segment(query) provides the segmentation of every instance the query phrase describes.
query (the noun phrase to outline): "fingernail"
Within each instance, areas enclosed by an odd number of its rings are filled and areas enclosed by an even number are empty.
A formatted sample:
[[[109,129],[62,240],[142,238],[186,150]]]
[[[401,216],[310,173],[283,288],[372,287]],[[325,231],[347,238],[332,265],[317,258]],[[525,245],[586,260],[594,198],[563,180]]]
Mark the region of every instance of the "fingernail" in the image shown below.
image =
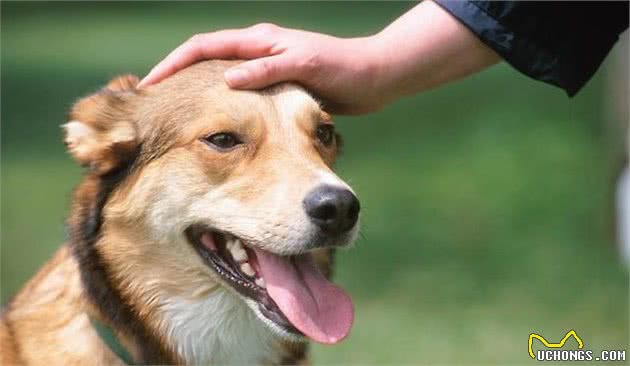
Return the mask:
[[[146,85],[148,81],[151,76],[151,72],[148,74],[138,83],[137,88],[141,88],[145,86]]]
[[[250,74],[248,70],[241,68],[234,68],[226,71],[224,76],[229,86],[234,87],[241,86],[247,83]]]

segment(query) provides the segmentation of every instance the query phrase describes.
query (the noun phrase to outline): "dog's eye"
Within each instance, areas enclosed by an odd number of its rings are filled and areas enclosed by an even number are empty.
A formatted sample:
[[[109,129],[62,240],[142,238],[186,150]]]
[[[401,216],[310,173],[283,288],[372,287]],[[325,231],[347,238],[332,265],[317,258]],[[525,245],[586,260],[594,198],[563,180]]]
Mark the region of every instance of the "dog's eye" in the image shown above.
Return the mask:
[[[204,138],[203,140],[212,147],[218,148],[220,150],[228,150],[242,143],[237,136],[231,133],[217,133]]]
[[[335,135],[334,130],[334,126],[330,124],[320,124],[318,127],[316,132],[317,138],[324,146],[330,146],[334,141]]]

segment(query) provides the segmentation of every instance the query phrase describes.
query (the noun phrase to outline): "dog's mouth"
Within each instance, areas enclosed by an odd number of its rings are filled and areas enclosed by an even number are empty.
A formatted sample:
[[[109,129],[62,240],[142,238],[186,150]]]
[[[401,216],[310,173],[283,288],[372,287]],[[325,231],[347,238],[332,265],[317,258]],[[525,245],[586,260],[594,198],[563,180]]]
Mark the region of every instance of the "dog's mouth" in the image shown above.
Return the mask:
[[[294,339],[305,336],[317,342],[329,344],[337,343],[348,335],[353,321],[353,307],[350,297],[342,290],[327,280],[318,269],[310,253],[290,256],[281,256],[248,244],[234,235],[200,226],[192,226],[185,231],[188,239],[205,263],[215,271],[224,282],[246,298],[256,303],[255,313],[274,330],[280,328],[282,334]]]

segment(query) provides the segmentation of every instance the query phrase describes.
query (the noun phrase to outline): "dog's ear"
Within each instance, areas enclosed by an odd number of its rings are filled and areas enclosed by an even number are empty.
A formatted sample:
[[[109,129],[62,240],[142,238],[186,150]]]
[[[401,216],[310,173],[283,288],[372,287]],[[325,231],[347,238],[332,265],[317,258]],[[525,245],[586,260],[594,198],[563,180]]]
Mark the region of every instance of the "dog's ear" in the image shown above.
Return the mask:
[[[139,93],[136,86],[140,80],[135,76],[127,75],[113,79],[100,91],[76,102],[69,115],[68,122],[62,126],[65,131],[65,143],[69,152],[81,165],[89,167],[95,173],[101,175],[106,174],[121,166],[133,158],[137,151],[139,142],[135,123],[133,119],[132,101]]]

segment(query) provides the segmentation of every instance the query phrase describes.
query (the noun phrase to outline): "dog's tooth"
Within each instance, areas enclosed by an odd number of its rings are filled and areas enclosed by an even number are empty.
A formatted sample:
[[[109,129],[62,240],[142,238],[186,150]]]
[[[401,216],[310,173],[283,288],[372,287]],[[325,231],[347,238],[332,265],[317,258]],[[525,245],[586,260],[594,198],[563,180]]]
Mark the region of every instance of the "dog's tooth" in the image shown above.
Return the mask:
[[[259,287],[266,288],[266,284],[264,280],[265,279],[258,277],[260,278],[256,278],[255,282]]]
[[[248,257],[248,256],[245,250],[238,240],[236,240],[232,246],[229,250],[233,258],[236,262],[242,262],[247,261]]]
[[[243,273],[251,277],[255,276],[255,272],[251,265],[247,262],[240,264],[240,268]]]

